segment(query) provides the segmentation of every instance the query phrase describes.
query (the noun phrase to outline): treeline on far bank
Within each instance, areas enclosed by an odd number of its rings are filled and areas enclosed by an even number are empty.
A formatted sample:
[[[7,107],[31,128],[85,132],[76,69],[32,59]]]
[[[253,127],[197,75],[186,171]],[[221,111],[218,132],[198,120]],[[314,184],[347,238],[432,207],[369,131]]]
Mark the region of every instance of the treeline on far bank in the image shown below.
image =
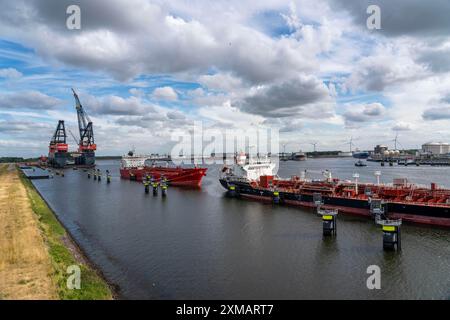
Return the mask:
[[[307,157],[311,158],[318,157],[334,157],[338,156],[338,154],[342,151],[314,151],[312,152],[306,152]]]
[[[38,158],[32,158],[14,157],[0,157],[0,163],[12,163],[25,162],[29,162],[38,161]]]

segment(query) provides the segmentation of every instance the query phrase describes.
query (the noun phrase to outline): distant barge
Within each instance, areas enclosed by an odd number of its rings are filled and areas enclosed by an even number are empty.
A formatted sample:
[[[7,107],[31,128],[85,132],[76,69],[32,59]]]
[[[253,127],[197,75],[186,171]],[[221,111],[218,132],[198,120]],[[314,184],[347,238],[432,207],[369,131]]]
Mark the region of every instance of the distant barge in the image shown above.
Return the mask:
[[[232,167],[223,167],[220,184],[234,196],[262,201],[306,207],[316,207],[318,198],[322,209],[337,209],[341,212],[356,215],[373,217],[372,204],[376,202],[381,204],[384,217],[392,219],[402,219],[409,222],[439,226],[450,227],[450,190],[439,188],[436,184],[432,183],[430,188],[421,187],[408,183],[406,179],[395,179],[392,185],[361,183],[341,180],[332,178],[330,171],[325,171],[326,179],[320,180],[309,180],[295,176],[288,179],[282,179],[273,175],[273,168],[268,161],[246,162],[245,156],[240,156]]]

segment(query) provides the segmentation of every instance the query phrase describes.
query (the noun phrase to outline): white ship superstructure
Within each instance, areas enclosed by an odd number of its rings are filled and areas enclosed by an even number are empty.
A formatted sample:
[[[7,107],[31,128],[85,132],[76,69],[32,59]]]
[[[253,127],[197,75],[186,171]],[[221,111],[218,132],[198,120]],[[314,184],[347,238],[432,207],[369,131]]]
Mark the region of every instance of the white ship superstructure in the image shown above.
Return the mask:
[[[272,176],[276,175],[275,168],[276,170],[276,163],[271,162],[270,158],[248,158],[244,153],[240,153],[240,154],[236,156],[236,160],[234,164],[230,166],[229,165],[225,166],[222,171],[224,177],[233,177],[250,181],[254,181],[258,180],[260,176]]]

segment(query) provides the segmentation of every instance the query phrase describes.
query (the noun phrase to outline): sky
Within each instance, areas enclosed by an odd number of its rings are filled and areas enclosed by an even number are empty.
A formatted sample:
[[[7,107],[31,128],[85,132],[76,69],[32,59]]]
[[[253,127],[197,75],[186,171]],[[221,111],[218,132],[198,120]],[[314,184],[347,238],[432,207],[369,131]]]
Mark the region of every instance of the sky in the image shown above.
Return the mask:
[[[168,153],[173,143],[170,139],[173,130],[189,130],[194,121],[201,121],[206,128],[246,128],[254,126],[266,126],[280,130],[280,144],[288,151],[311,151],[315,142],[318,150],[348,150],[350,138],[354,148],[371,151],[377,143],[394,147],[394,138],[398,134],[398,148],[417,148],[429,141],[450,141],[450,0],[346,0],[250,1],[218,0],[214,1],[86,0],[9,1],[0,0],[0,151],[0,156],[37,156],[47,153],[48,143],[60,118],[74,135],[78,136],[75,104],[70,88],[74,88],[94,124],[94,131],[99,155],[120,155],[135,147],[139,153]],[[81,29],[68,30],[66,8],[74,3],[81,9]],[[367,7],[373,4],[380,6],[381,29],[369,29]],[[75,140],[69,132],[68,140],[71,149],[76,150]]]

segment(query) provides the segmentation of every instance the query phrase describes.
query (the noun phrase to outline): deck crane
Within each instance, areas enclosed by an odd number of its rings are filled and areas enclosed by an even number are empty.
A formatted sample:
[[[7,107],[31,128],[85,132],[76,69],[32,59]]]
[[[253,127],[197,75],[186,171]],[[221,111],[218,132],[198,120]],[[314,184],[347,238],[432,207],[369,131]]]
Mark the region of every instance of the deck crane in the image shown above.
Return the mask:
[[[96,145],[94,141],[93,124],[89,117],[82,106],[78,97],[78,96],[72,87],[72,91],[76,102],[76,108],[77,114],[80,139],[78,145],[79,146],[78,150],[82,155],[76,159],[76,164],[87,165],[95,165],[95,157]]]
[[[68,130],[74,140],[76,144],[78,144],[78,140],[76,138],[74,134],[70,128]]]

